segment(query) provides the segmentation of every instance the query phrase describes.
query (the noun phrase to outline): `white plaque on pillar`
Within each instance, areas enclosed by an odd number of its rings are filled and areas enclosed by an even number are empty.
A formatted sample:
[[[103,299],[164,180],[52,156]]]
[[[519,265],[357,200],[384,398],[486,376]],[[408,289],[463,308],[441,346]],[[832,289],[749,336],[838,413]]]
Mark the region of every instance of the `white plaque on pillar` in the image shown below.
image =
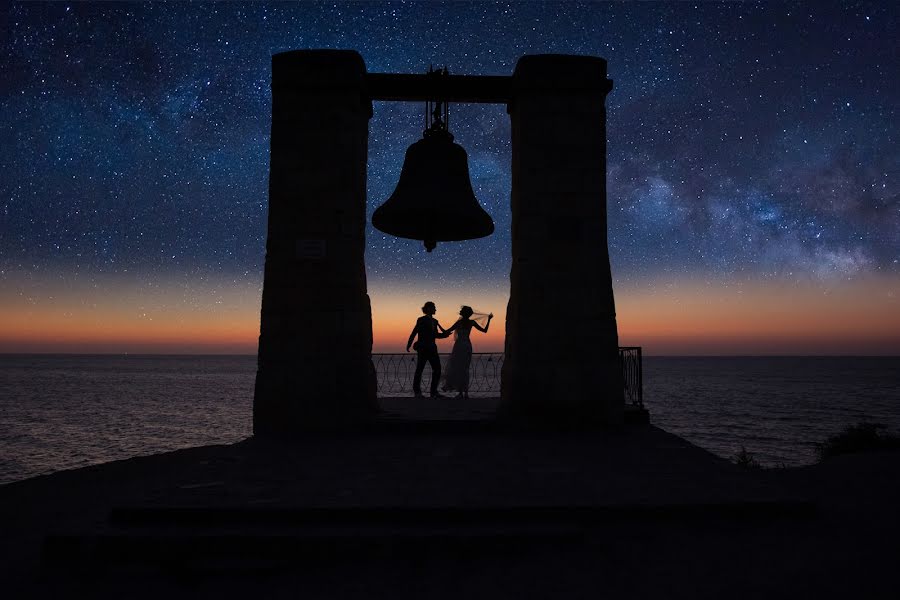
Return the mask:
[[[311,260],[319,260],[325,258],[326,254],[326,241],[323,239],[298,239],[296,242],[296,256],[298,259]]]

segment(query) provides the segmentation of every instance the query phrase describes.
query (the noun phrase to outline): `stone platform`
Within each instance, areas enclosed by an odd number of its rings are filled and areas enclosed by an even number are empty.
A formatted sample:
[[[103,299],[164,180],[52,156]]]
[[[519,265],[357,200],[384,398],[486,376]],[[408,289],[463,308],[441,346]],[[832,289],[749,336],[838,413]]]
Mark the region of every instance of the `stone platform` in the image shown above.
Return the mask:
[[[451,426],[466,422],[473,427],[491,427],[501,400],[498,396],[475,396],[465,399],[459,399],[451,395],[443,398],[433,398],[429,397],[415,398],[410,396],[378,398],[381,411],[380,421],[384,424],[401,423],[438,425],[442,423]],[[628,424],[649,424],[649,412],[642,407],[626,404],[624,408],[625,413],[624,422]]]
[[[813,496],[814,485],[799,485],[782,473],[744,470],[652,425],[579,433],[499,432],[460,418],[453,427],[387,425],[365,433],[309,436],[289,441],[250,439],[233,445],[196,448],[39,477],[0,488],[3,525],[2,574],[12,588],[40,597],[81,594],[93,597],[242,597],[263,592],[268,597],[549,597],[595,597],[598,590],[633,597],[755,597],[758,592],[780,598],[780,591],[831,590],[821,583],[791,583],[790,573],[861,560],[821,552],[820,539],[835,523]],[[857,528],[844,537],[869,535]],[[811,563],[802,553],[818,556]]]

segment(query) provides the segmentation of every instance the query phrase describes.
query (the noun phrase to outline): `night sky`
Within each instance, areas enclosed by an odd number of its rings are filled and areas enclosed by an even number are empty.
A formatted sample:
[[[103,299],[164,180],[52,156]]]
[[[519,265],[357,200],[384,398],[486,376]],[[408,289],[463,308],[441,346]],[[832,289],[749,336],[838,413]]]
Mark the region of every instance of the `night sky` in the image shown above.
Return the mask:
[[[370,72],[424,73],[430,64],[445,65],[455,74],[509,75],[523,54],[559,53],[606,57],[615,87],[608,98],[608,201],[610,249],[622,343],[643,345],[649,353],[900,354],[900,192],[898,10],[893,3],[714,4],[590,3],[340,3],[148,4],[16,3],[2,7],[0,118],[0,351],[76,351],[255,352],[266,231],[271,54],[304,47],[358,49]],[[451,105],[450,130],[468,152],[475,194],[496,222],[496,234],[479,241],[441,245],[429,255],[418,242],[393,238],[368,228],[367,264],[377,350],[397,348],[427,298],[436,300],[446,326],[462,302],[502,317],[479,349],[501,346],[510,263],[510,128],[504,105]],[[368,215],[392,193],[406,148],[421,136],[422,104],[376,102],[370,125]]]

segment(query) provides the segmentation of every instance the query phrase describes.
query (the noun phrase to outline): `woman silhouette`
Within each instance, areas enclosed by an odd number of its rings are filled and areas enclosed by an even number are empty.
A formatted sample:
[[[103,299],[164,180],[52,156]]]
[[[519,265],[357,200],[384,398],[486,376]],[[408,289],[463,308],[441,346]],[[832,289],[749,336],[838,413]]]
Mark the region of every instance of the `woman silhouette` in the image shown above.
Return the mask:
[[[494,314],[488,314],[484,326],[480,325],[477,320],[472,318],[475,313],[470,306],[462,306],[460,312],[460,319],[445,331],[445,334],[455,332],[455,341],[444,372],[443,381],[443,390],[457,390],[457,398],[468,398],[469,378],[469,370],[472,354],[472,347],[470,335],[472,327],[486,334]]]

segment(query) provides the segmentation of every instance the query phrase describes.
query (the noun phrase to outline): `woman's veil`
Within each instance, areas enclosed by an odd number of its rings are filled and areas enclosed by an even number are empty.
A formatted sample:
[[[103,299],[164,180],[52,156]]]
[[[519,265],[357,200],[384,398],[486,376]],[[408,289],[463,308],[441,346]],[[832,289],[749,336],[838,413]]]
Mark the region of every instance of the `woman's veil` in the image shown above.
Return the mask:
[[[477,322],[481,327],[486,327],[488,320],[488,314],[477,311],[474,311],[470,318],[473,321]]]
[[[488,314],[473,310],[472,308],[473,312],[469,317],[470,320],[476,322],[479,326],[483,328],[487,326],[488,320]],[[458,339],[459,335],[459,329],[454,330],[454,340]],[[464,319],[461,315],[459,320]]]

